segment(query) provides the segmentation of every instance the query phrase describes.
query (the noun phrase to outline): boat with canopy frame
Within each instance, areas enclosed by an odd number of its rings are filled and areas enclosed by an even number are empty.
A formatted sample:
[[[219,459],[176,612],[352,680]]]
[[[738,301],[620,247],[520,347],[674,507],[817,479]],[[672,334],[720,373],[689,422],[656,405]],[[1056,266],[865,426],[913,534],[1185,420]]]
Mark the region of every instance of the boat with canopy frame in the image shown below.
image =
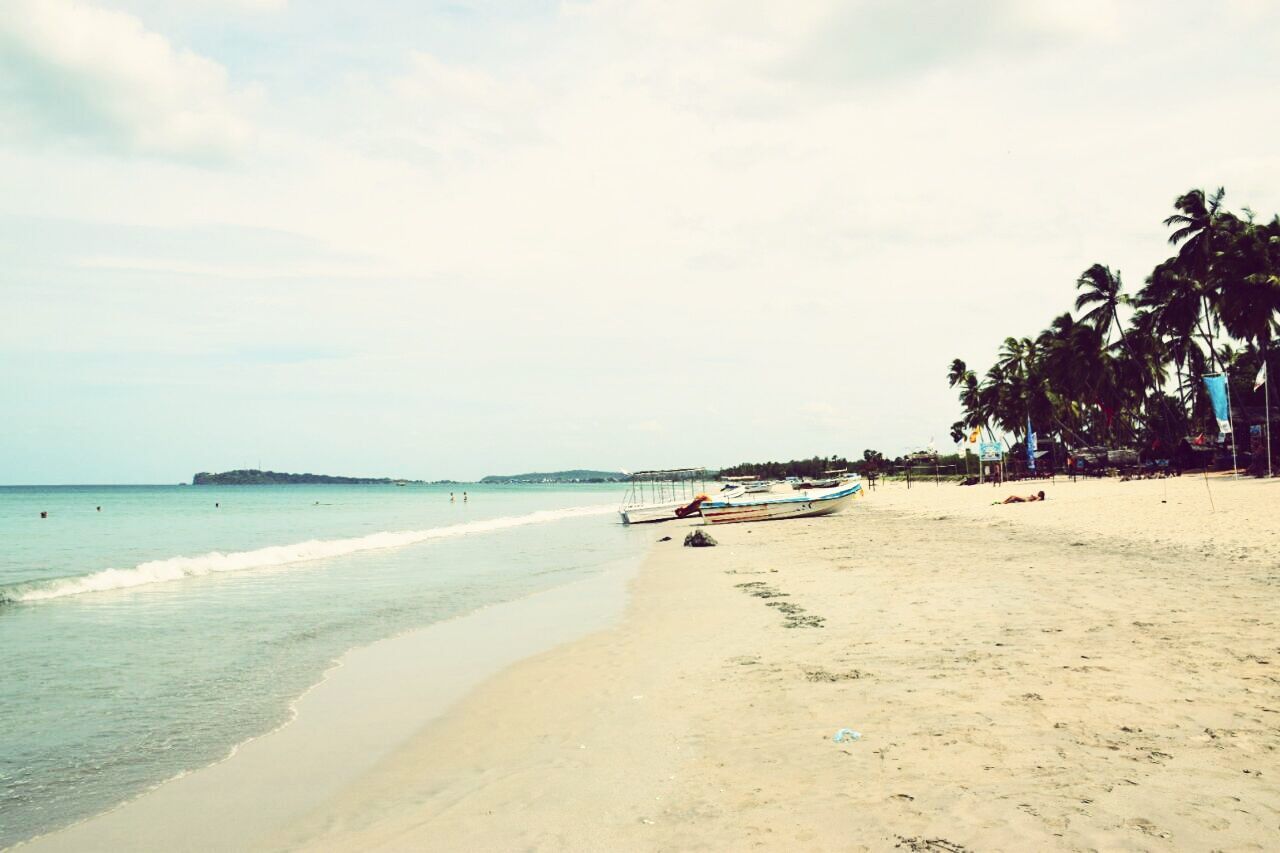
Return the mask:
[[[628,490],[619,509],[619,513],[623,524],[650,523],[696,517],[699,503],[707,499],[708,477],[705,467],[631,472]],[[735,492],[741,493],[741,489],[736,487]]]
[[[735,523],[819,516],[839,512],[862,492],[861,484],[855,480],[848,480],[833,488],[808,490],[800,494],[788,496],[774,495],[763,498],[747,497],[711,500],[700,502],[699,513],[707,524]]]

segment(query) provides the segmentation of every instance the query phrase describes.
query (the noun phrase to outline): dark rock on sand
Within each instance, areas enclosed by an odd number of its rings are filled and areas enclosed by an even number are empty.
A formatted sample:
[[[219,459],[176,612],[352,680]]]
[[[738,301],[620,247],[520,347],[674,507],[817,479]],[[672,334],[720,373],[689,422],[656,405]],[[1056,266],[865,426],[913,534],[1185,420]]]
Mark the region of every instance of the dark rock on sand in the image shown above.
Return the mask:
[[[716,540],[708,534],[701,530],[696,530],[686,536],[684,542],[684,546],[691,547],[712,547],[718,544]]]

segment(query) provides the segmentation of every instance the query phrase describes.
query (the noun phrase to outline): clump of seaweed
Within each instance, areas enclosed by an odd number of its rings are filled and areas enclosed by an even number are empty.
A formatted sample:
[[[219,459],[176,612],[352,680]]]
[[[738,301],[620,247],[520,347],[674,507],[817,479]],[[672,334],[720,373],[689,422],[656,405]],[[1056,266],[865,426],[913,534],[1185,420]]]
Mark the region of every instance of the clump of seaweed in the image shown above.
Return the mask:
[[[812,627],[822,627],[825,618],[807,613],[804,608],[793,603],[781,601],[766,601],[766,606],[777,608],[784,616],[783,628]],[[735,587],[741,589],[751,596],[766,599],[788,598],[789,595],[763,582],[756,582],[736,583]]]

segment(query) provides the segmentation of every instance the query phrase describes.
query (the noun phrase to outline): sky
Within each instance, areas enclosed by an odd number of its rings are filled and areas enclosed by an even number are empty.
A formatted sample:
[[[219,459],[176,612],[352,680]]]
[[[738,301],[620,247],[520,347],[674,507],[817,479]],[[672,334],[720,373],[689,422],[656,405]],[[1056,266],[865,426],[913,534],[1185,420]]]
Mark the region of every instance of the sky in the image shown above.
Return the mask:
[[[625,470],[910,449],[946,444],[959,408],[944,376],[953,357],[985,370],[1005,336],[1034,335],[1073,302],[1075,278],[1095,261],[1119,269],[1130,291],[1170,252],[1163,220],[1186,189],[1226,186],[1228,207],[1280,212],[1280,8],[1270,2],[943,2],[496,0],[3,0],[0,39],[0,483],[184,482],[196,471],[241,468],[435,479],[584,467]]]

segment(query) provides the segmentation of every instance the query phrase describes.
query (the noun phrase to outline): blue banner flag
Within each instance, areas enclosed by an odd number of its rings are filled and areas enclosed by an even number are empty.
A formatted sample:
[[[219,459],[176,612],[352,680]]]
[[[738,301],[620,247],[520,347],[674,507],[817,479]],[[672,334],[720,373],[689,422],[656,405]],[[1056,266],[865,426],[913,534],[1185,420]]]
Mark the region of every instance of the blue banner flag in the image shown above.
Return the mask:
[[[1227,393],[1226,376],[1222,374],[1203,375],[1203,379],[1219,429],[1219,433],[1225,435],[1232,431],[1231,426]]]
[[[1036,469],[1037,435],[1034,431],[1029,416],[1027,426],[1028,424],[1026,443],[1026,449],[1029,471],[1034,473]]]

